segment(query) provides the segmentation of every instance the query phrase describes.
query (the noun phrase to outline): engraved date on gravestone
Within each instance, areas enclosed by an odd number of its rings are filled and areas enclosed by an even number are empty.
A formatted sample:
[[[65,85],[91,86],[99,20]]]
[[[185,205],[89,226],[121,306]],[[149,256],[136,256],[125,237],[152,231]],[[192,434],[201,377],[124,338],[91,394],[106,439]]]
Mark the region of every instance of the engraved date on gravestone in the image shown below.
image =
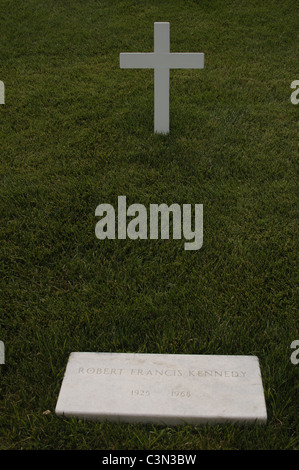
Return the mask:
[[[134,397],[145,397],[145,398],[150,396],[150,391],[148,390],[144,390],[138,389],[140,390],[131,390],[131,396]]]
[[[181,390],[183,391],[173,390],[171,396],[177,398],[189,398],[191,397],[191,393],[189,391]]]

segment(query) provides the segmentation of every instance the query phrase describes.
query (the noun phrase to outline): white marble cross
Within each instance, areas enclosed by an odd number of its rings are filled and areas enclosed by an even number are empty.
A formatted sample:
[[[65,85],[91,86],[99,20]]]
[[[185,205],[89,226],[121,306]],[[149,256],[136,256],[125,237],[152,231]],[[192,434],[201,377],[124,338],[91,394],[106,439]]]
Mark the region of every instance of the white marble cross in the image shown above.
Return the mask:
[[[120,68],[154,68],[154,85],[155,107],[155,114],[154,118],[155,126],[155,132],[165,134],[169,133],[169,69],[199,69],[204,67],[204,53],[170,53],[170,43],[169,22],[154,22],[154,53],[120,53]]]

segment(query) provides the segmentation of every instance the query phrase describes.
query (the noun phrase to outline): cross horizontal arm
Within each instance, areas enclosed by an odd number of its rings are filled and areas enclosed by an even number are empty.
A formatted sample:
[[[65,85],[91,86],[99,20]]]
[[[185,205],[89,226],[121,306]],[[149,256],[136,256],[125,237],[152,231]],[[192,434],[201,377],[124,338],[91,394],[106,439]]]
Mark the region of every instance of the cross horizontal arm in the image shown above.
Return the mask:
[[[155,53],[120,53],[120,68],[155,68]]]
[[[181,69],[199,69],[204,68],[204,53],[171,53],[164,56],[162,63],[162,68]]]
[[[197,69],[204,68],[204,53],[155,53],[120,53],[120,68],[151,68],[174,69]]]

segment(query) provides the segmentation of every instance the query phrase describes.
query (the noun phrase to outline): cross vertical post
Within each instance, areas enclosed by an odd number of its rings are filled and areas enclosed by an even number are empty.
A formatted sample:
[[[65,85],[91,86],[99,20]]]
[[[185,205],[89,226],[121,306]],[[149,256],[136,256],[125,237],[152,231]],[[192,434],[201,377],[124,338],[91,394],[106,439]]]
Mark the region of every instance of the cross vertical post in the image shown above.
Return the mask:
[[[155,132],[165,134],[169,133],[169,68],[163,68],[162,63],[154,68],[154,128]],[[154,50],[155,54],[168,54],[170,51],[170,32],[169,23],[161,22],[155,22],[154,27]]]
[[[0,104],[5,104],[5,87],[3,82],[1,80],[0,82]]]

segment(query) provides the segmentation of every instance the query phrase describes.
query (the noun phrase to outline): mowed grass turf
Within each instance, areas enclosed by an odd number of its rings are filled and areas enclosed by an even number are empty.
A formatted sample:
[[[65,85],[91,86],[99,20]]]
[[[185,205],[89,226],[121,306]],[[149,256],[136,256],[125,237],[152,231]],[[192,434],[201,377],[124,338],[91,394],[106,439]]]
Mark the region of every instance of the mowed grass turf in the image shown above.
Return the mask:
[[[104,0],[47,0],[22,2],[1,0],[0,78],[6,85],[6,104],[0,106],[1,172],[1,289],[0,338],[6,345],[6,364],[0,367],[0,449],[298,449],[298,365],[291,364],[291,343],[299,337],[296,307],[297,198],[298,108],[290,103],[291,82],[298,78],[298,2],[294,0],[245,1],[175,0],[156,1]],[[228,425],[167,427],[87,422],[56,417],[54,411],[68,357],[71,351],[257,355],[260,361],[268,414],[267,426]],[[204,244],[199,251],[184,251],[184,240],[99,240],[95,237],[96,205],[108,202],[116,207],[118,195],[126,195],[128,203],[204,204]],[[170,133],[167,137],[153,133],[153,70],[122,70],[119,66],[119,52],[152,52],[154,21],[169,21],[172,52],[205,52],[205,69],[170,71]]]

